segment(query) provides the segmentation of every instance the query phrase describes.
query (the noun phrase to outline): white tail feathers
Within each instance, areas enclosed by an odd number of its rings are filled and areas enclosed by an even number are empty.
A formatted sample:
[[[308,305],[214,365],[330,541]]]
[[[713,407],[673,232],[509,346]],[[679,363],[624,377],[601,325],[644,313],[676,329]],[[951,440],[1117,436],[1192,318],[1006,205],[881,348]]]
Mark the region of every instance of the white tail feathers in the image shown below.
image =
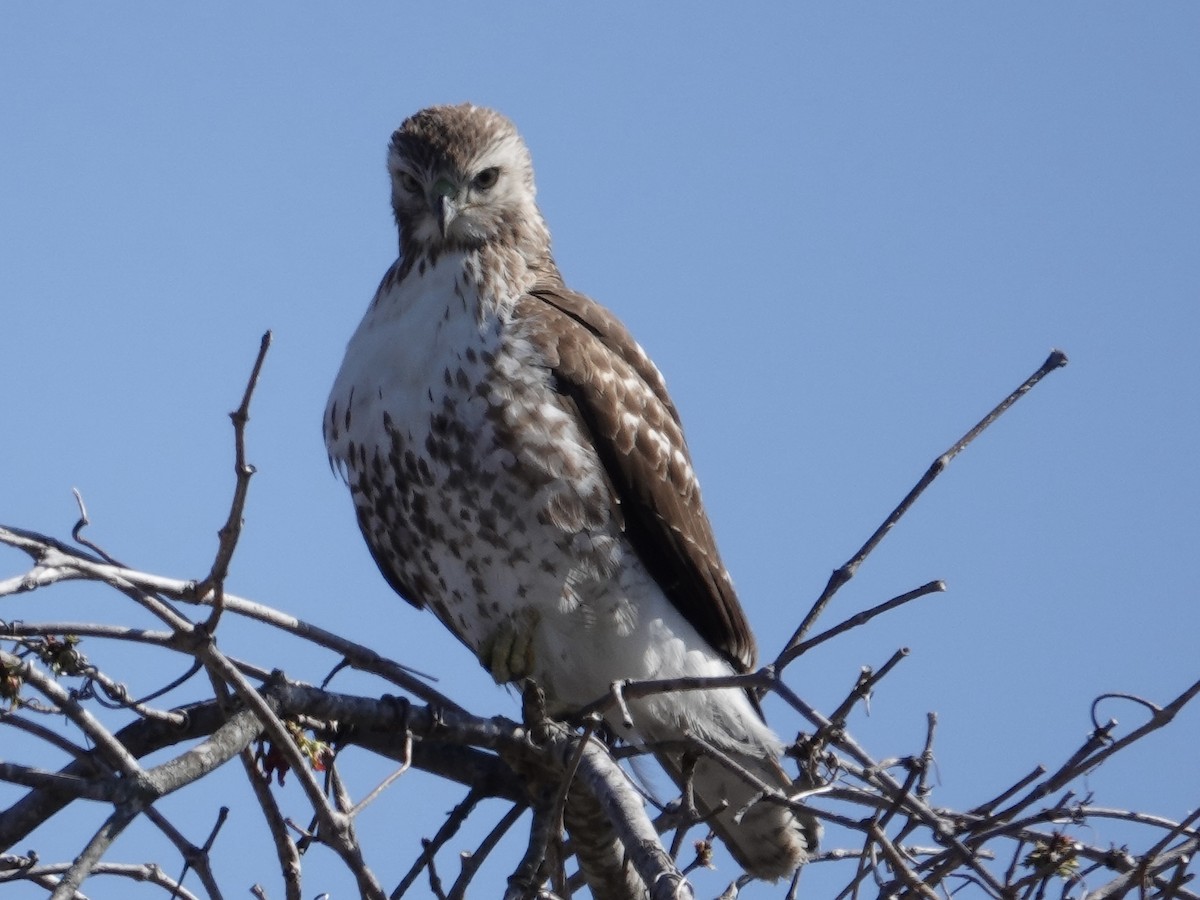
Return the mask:
[[[710,822],[737,861],[751,874],[759,878],[774,880],[789,876],[816,851],[821,829],[819,822],[810,815],[799,813],[777,802],[761,798],[761,792],[720,761],[706,757],[698,761],[693,776],[693,786],[698,809],[703,813],[711,812],[724,801],[726,805]],[[732,760],[769,786],[789,794],[794,787],[775,757],[750,756],[731,754]]]
[[[737,861],[754,877],[771,880],[787,877],[816,852],[822,826],[815,817],[762,796],[762,791],[723,761],[699,749],[691,780],[696,806],[701,815],[717,814],[708,820]],[[782,744],[765,723],[745,694],[736,688],[670,694],[673,704],[662,697],[630,703],[635,731],[649,744],[684,741],[694,735],[716,748],[765,785],[789,795],[803,785],[793,784],[780,763]],[[682,767],[682,752],[674,749],[656,751],[656,758],[682,790],[686,780]]]
[[[696,808],[704,816],[725,805],[708,823],[715,830],[737,861],[752,876],[772,881],[789,876],[816,851],[821,831],[820,823],[812,816],[797,812],[772,800],[761,799],[761,792],[723,762],[713,758],[700,758],[691,776]],[[793,784],[775,758],[729,753],[733,761],[770,787],[780,789],[786,794],[793,790]],[[659,753],[658,760],[682,789],[684,779],[678,753]]]

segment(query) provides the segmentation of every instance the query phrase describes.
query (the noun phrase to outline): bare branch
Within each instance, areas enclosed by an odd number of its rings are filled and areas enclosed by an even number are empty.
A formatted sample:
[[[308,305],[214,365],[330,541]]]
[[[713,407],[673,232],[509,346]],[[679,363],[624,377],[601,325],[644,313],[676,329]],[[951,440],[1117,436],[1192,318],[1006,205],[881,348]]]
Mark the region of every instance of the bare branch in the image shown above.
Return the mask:
[[[628,780],[606,751],[593,740],[587,743],[579,764],[579,776],[604,809],[620,835],[634,867],[650,890],[652,900],[674,900],[693,897],[691,888],[659,841],[656,833],[646,816],[638,794],[628,784]]]
[[[923,746],[884,759],[868,755],[847,731],[847,719],[906,653],[897,651],[877,672],[864,668],[843,701],[827,716],[809,705],[779,678],[779,670],[798,655],[920,597],[945,589],[937,580],[863,611],[813,637],[806,637],[822,608],[946,464],[1065,357],[1058,353],[942,456],[854,558],[838,570],[773,667],[738,676],[615,683],[609,693],[575,716],[580,733],[547,720],[529,695],[527,722],[472,716],[399,663],[276,609],[227,593],[224,584],[241,528],[251,469],[245,458],[245,428],[267,345],[265,338],[239,409],[233,413],[237,482],[211,572],[201,584],[133,570],[79,534],[89,520],[81,495],[74,546],[22,529],[0,527],[0,541],[27,554],[33,563],[21,576],[0,580],[0,597],[44,589],[66,580],[111,587],[157,617],[166,629],[148,630],[86,622],[0,623],[5,697],[26,710],[0,713],[0,724],[74,757],[56,772],[19,758],[0,763],[0,778],[29,791],[0,815],[0,849],[9,846],[79,799],[109,804],[112,813],[73,863],[44,867],[33,857],[0,857],[0,881],[29,880],[62,897],[74,897],[87,874],[115,870],[103,859],[113,839],[141,814],[169,838],[184,861],[179,880],[158,873],[154,882],[172,891],[194,869],[211,899],[222,894],[208,857],[224,819],[223,812],[202,847],[193,844],[153,806],[157,798],[201,781],[213,770],[238,755],[275,846],[288,900],[302,898],[300,847],[315,840],[333,848],[365,897],[383,897],[357,837],[358,813],[412,769],[470,787],[391,894],[398,899],[425,874],[434,896],[462,899],[494,846],[537,796],[529,840],[511,885],[511,896],[566,897],[585,875],[594,900],[691,897],[686,875],[709,864],[713,844],[699,841],[696,856],[682,871],[676,863],[688,828],[703,821],[689,793],[688,762],[706,757],[754,787],[754,800],[806,808],[844,845],[826,848],[810,865],[852,861],[840,897],[949,897],[966,885],[1002,900],[1078,899],[1107,872],[1110,880],[1086,896],[1114,898],[1128,894],[1200,900],[1186,885],[1200,841],[1196,813],[1177,821],[1146,812],[1103,808],[1074,781],[1172,719],[1200,690],[1199,681],[1164,707],[1127,693],[1106,693],[1095,700],[1126,699],[1147,710],[1148,722],[1118,739],[1115,721],[1094,723],[1093,735],[1050,775],[1041,766],[998,795],[964,812],[933,806],[937,717],[927,714]],[[775,691],[809,727],[792,751],[811,780],[789,795],[766,783],[726,750],[694,739],[671,743],[683,756],[683,796],[650,823],[647,799],[615,761],[643,756],[647,747],[606,748],[598,712],[628,716],[631,700],[665,692],[717,690]],[[249,618],[338,658],[320,689],[290,680],[256,660],[236,660],[219,650],[214,632]],[[186,674],[134,701],[118,673],[98,667],[68,635],[104,642],[127,642],[185,663],[160,670]],[[440,878],[462,825],[483,797],[505,798],[513,804],[473,854],[462,854],[455,883],[446,891]],[[332,675],[349,666],[376,674],[428,705],[393,697],[356,696],[329,691]],[[270,771],[287,769],[300,784],[308,808],[295,818],[311,822],[296,842],[270,788]],[[358,801],[352,795],[347,745],[396,761],[397,767]],[[1076,839],[1108,819],[1151,834],[1142,854]],[[149,706],[202,669],[210,679],[211,699],[175,710]],[[40,711],[63,712],[72,741],[32,717]],[[183,745],[157,766],[142,766],[145,754]],[[336,746],[322,785],[311,764]],[[188,620],[186,603],[211,609],[201,625]],[[260,771],[249,745],[258,740],[269,759]],[[657,830],[677,829],[668,853]],[[731,898],[750,881],[744,875],[728,884]],[[574,854],[580,872],[568,879],[565,862]],[[142,717],[116,730],[117,717]]]
[[[101,548],[82,535],[82,530],[91,524],[81,492],[73,486],[72,492],[76,500],[80,515],[72,530],[72,539],[95,553],[108,563],[115,565],[122,565]]]
[[[25,576],[0,582],[0,596],[4,596],[6,585],[10,587],[9,593],[21,593],[67,580],[99,581],[123,591],[132,590],[192,603],[209,604],[213,602],[211,593],[199,595],[194,582],[170,578],[110,565],[38,533],[0,525],[0,542],[24,551],[40,562]],[[225,592],[223,604],[225,610],[263,623],[342,655],[357,669],[378,675],[426,702],[454,709],[460,708],[455,702],[412,675],[412,670],[385,657],[375,651],[294,616]],[[190,623],[175,615],[168,623],[187,632],[191,630]]]
[[[823,592],[782,650],[772,665],[779,673],[799,655],[799,645],[839,589],[855,575],[860,565],[911,507],[925,490],[950,462],[1001,415],[1052,371],[1067,364],[1067,357],[1062,351],[1055,349],[1035,372],[995,407],[950,448],[936,459],[918,482],[858,551],[845,563],[833,572]]]
[[[71,900],[84,880],[98,863],[113,841],[130,823],[140,811],[141,804],[137,802],[129,802],[117,807],[92,838],[64,874],[51,895],[50,900]]]
[[[219,809],[217,819],[204,844],[198,847],[190,843],[153,807],[146,810],[146,814],[173,842],[184,858],[184,866],[176,882],[181,885],[189,870],[194,870],[204,885],[211,900],[222,900],[222,893],[213,875],[208,855],[229,814],[229,807],[223,806]]]
[[[213,595],[213,610],[204,627],[210,632],[214,630],[221,614],[225,579],[241,532],[244,508],[251,478],[256,470],[246,461],[245,442],[245,430],[249,420],[249,405],[260,376],[265,358],[271,344],[272,335],[269,330],[262,335],[258,353],[239,407],[230,414],[235,434],[235,488],[228,518],[218,533],[219,540],[217,553],[208,576],[196,586],[196,594],[200,596]]]
[[[111,764],[133,778],[136,783],[144,774],[136,760],[89,711],[84,708],[52,679],[46,676],[31,662],[27,662],[0,650],[0,663],[6,670],[14,672],[24,681],[47,697],[93,741]]]
[[[301,865],[299,851],[291,837],[284,818],[269,787],[269,780],[262,777],[258,769],[252,751],[247,747],[240,751],[239,758],[266,822],[274,845],[284,883],[286,900],[301,900]]]
[[[463,896],[467,887],[483,862],[490,854],[502,837],[510,830],[527,808],[523,805],[516,805],[509,810],[483,840],[474,853],[464,855],[461,873],[454,887],[457,896]]]
[[[92,874],[114,876],[136,882],[152,884],[163,889],[164,893],[179,900],[200,900],[194,894],[168,876],[156,864],[121,864],[101,861],[93,867]],[[0,856],[0,885],[22,881],[29,881],[52,891],[59,882],[61,875],[68,870],[70,863],[52,863],[44,864],[28,857]],[[84,896],[76,891],[75,897]]]
[[[399,900],[407,891],[436,854],[458,831],[484,795],[472,788],[461,802],[455,806],[432,839],[424,844],[420,855],[409,871],[389,896],[389,900]]]
[[[908,648],[901,648],[895,652],[878,672],[873,671],[870,667],[863,666],[854,686],[847,697],[829,717],[833,729],[842,731],[850,711],[857,703],[868,699],[875,685],[893,669],[900,661],[908,656],[909,652]]]
[[[1062,788],[1076,777],[1094,768],[1106,759],[1150,733],[1168,725],[1185,705],[1200,693],[1200,680],[1199,679],[1164,707],[1156,711],[1147,722],[1121,739],[1113,740],[1110,735],[1116,721],[1111,722],[1095,730],[1088,740],[1062,767],[1039,784],[1026,796],[1001,812],[996,814],[996,818],[1002,821],[1034,802]]]
[[[816,646],[864,624],[879,615],[912,601],[933,593],[945,592],[946,586],[942,580],[936,580],[928,583],[854,615],[828,630],[798,644],[793,651],[794,656],[799,656]]]

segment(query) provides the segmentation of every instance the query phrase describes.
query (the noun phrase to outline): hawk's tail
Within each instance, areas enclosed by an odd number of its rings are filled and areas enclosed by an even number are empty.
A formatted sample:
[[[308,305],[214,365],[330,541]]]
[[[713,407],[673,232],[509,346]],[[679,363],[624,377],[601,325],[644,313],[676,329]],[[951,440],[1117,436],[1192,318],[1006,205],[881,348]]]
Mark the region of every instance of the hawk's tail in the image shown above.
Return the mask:
[[[692,777],[696,808],[705,816],[719,810],[708,822],[738,862],[752,876],[773,881],[790,875],[816,851],[821,831],[820,823],[815,817],[761,797],[762,792],[718,759],[707,757],[698,759]],[[797,789],[773,754],[763,754],[727,753],[733,761],[770,787],[789,793]],[[659,761],[682,789],[684,780],[679,753],[659,753]]]
[[[763,788],[789,796],[805,787],[805,783],[794,784],[781,765],[783,743],[766,724],[759,709],[746,692],[734,687],[666,693],[630,700],[628,706],[634,725],[617,731],[647,744],[681,790],[687,781],[680,742],[715,748],[719,754],[696,750],[697,760],[690,777],[696,809],[712,827],[747,873],[760,879],[775,880],[788,876],[815,854],[821,832],[820,822],[810,812],[780,802],[780,798],[765,796]],[[728,663],[713,664],[705,674],[730,673]]]

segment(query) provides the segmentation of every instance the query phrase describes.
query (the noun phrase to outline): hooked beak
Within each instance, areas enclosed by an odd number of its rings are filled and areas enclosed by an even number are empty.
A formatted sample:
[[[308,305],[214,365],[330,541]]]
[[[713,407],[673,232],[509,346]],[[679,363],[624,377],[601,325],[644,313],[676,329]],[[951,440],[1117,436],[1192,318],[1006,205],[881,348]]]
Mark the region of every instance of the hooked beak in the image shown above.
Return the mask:
[[[457,191],[453,183],[448,178],[439,178],[433,185],[430,199],[431,207],[436,219],[441,236],[445,238],[452,223],[458,214],[456,199]]]

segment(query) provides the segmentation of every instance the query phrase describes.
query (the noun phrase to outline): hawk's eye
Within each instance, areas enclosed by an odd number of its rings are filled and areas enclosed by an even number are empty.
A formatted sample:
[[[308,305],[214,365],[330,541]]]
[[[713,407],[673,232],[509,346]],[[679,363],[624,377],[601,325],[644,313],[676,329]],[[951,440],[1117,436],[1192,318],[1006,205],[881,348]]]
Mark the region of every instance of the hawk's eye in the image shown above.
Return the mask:
[[[397,180],[402,188],[409,193],[416,194],[420,193],[421,189],[420,185],[417,179],[406,171],[399,171],[396,175]]]
[[[488,190],[496,184],[499,174],[499,167],[490,167],[483,170],[473,179],[472,184],[474,188],[484,191]]]

